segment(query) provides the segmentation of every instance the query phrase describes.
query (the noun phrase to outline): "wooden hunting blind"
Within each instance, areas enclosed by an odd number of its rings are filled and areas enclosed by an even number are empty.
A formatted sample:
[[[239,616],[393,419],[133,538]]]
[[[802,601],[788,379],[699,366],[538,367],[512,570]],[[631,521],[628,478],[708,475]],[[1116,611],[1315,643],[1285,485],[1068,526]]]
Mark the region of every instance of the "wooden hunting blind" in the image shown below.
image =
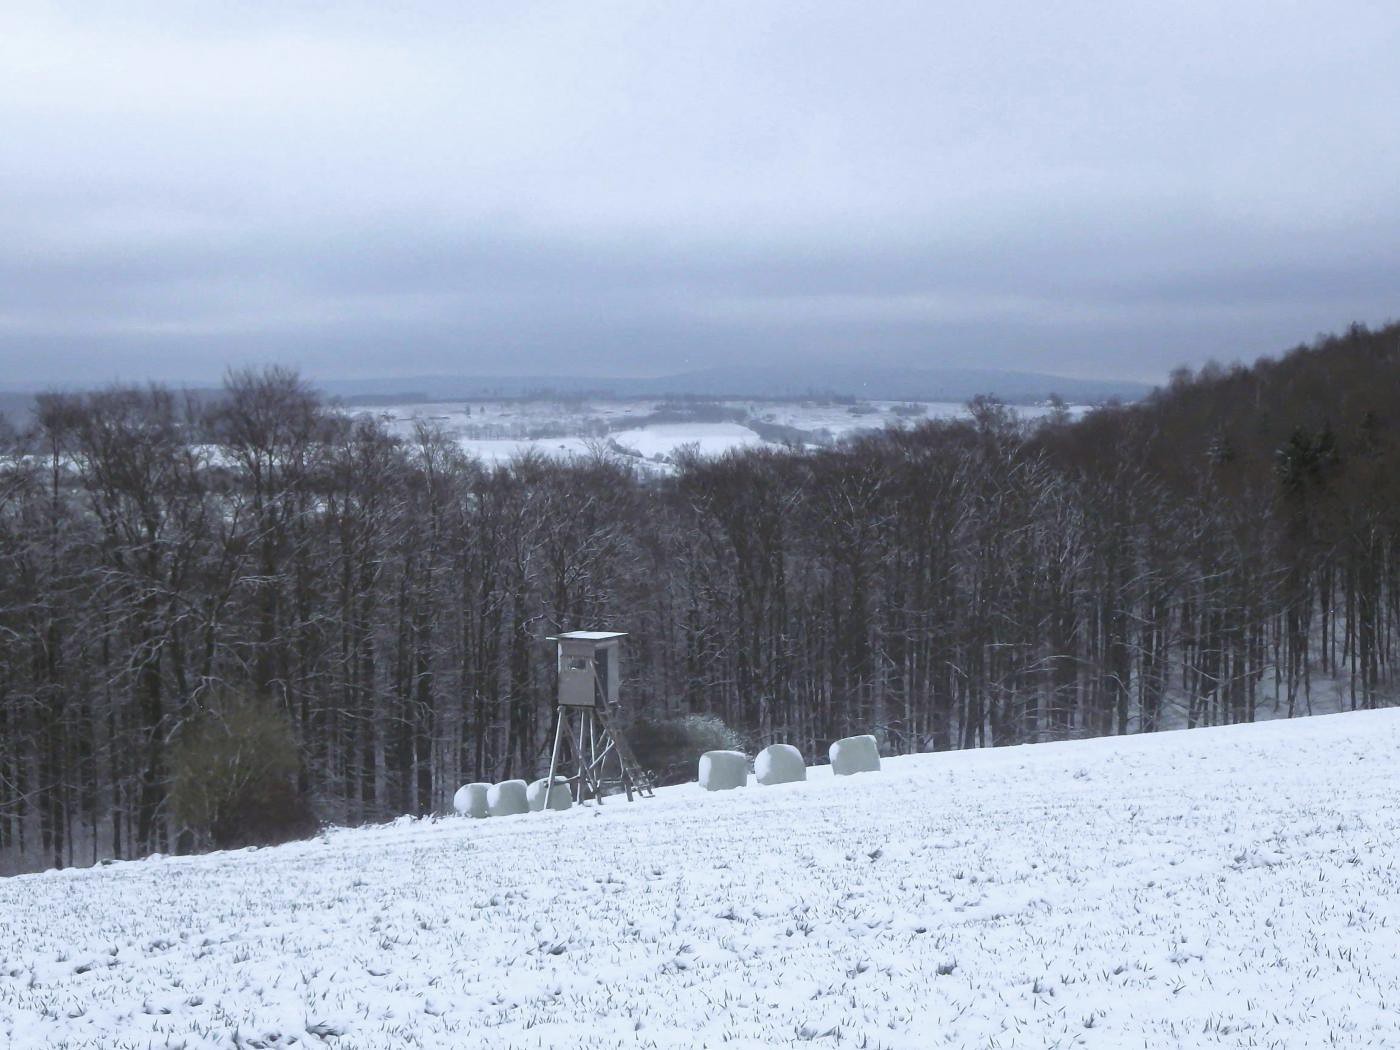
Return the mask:
[[[546,639],[557,644],[558,707],[548,783],[554,784],[556,775],[564,770],[576,803],[591,797],[600,802],[610,787],[623,790],[630,801],[635,793],[651,795],[650,776],[641,769],[621,729],[612,724],[609,709],[618,703],[620,680],[620,642],[625,632],[571,631]]]
[[[619,691],[619,657],[620,641],[627,634],[611,632],[574,631],[551,638],[558,644],[558,669],[559,673],[558,702],[561,706],[578,707],[595,707],[617,703]]]

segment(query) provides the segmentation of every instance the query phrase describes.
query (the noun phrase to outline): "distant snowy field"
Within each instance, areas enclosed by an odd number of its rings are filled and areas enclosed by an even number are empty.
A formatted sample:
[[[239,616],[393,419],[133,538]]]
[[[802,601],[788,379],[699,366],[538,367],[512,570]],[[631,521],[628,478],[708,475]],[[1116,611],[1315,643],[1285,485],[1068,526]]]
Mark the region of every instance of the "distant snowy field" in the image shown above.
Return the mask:
[[[661,400],[472,400],[347,407],[352,414],[368,414],[382,419],[395,435],[409,439],[419,423],[431,423],[455,438],[464,450],[489,464],[503,462],[531,450],[554,456],[575,456],[606,448],[661,468],[684,446],[694,446],[702,455],[713,456],[735,449],[793,440],[821,444],[862,431],[968,415],[966,404],[947,402],[862,401],[855,404],[815,401],[736,400],[679,404],[683,408],[732,414],[737,419],[720,421],[693,420],[658,422],[646,418],[657,412],[674,411],[678,403]],[[1025,418],[1039,418],[1051,410],[1044,406],[1012,406],[1013,411]],[[1070,412],[1078,416],[1088,409],[1075,405]],[[786,428],[781,438],[770,427]]]
[[[270,850],[130,863],[0,880],[0,1045],[19,1047],[888,1047],[1394,1047],[1400,1044],[1400,710],[1146,736],[890,759],[882,772],[837,780],[818,768],[808,783],[704,795],[695,785],[663,790],[652,800],[477,822],[456,818],[332,832],[319,840]]]

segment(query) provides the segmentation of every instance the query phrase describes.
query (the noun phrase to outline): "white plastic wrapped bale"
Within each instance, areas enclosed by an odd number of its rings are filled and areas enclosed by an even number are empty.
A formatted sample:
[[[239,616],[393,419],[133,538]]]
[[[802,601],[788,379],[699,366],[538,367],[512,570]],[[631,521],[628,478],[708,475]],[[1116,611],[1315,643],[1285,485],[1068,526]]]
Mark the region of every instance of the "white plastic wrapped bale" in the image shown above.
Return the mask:
[[[552,810],[568,810],[572,804],[572,798],[567,777],[555,776],[553,788],[548,792],[548,808]],[[547,778],[542,778],[531,783],[528,788],[527,795],[530,810],[536,812],[542,811],[545,807]]]
[[[754,770],[757,782],[762,785],[773,785],[806,780],[806,767],[801,753],[795,746],[783,744],[774,744],[761,750],[755,760]]]
[[[487,797],[489,816],[496,817],[527,813],[529,809],[526,781],[522,780],[510,780],[490,786]]]
[[[488,795],[491,785],[486,783],[471,783],[460,787],[454,796],[454,808],[459,815],[475,818],[485,818],[489,816]]]
[[[748,758],[743,752],[727,750],[706,751],[699,760],[698,777],[700,786],[707,791],[726,790],[746,786],[748,775]]]
[[[829,750],[829,756],[832,770],[835,775],[847,775],[864,772],[879,771],[881,767],[878,744],[874,735],[862,735],[840,739],[831,744]]]

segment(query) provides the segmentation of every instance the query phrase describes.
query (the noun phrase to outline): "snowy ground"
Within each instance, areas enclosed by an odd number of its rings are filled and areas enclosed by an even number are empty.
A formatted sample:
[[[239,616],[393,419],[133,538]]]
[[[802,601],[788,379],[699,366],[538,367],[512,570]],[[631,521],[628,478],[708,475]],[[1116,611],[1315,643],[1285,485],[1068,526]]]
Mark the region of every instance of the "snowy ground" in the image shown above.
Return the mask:
[[[621,447],[635,451],[646,459],[669,456],[682,446],[692,446],[702,455],[709,456],[721,455],[728,450],[766,443],[752,429],[737,423],[690,423],[686,424],[659,424],[616,432],[610,436]]]
[[[503,462],[531,449],[553,456],[585,455],[614,441],[616,448],[659,469],[682,446],[696,446],[702,455],[717,455],[732,449],[786,440],[804,440],[820,444],[861,431],[967,415],[967,406],[958,403],[869,401],[856,402],[735,400],[695,403],[643,399],[618,401],[600,399],[550,400],[472,400],[348,408],[348,412],[372,414],[384,420],[392,433],[408,439],[419,422],[430,422],[455,437],[465,450],[489,464]],[[729,420],[656,421],[647,418],[658,412],[671,415],[688,409],[702,416],[708,411],[736,417]],[[1040,418],[1050,410],[1043,406],[1017,406],[1012,409],[1025,418]],[[780,439],[763,428],[766,423],[789,429]],[[1088,410],[1077,405],[1070,410],[1077,416]]]
[[[131,863],[0,880],[0,1045],[19,1047],[891,1047],[1394,1047],[1400,1045],[1399,710],[1146,736],[887,760],[885,771],[837,781],[818,769],[809,783],[705,795],[693,786],[663,790],[655,800],[476,822],[450,818],[332,834],[281,849]]]

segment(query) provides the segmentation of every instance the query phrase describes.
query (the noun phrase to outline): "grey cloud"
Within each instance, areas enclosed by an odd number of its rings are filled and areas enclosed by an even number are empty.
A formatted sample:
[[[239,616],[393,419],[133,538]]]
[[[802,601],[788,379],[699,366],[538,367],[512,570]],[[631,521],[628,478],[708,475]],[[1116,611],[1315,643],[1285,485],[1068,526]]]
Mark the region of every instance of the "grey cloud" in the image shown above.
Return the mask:
[[[228,363],[286,359],[317,375],[537,372],[644,374],[732,361],[794,364],[806,358],[989,366],[1156,380],[1177,362],[1255,356],[1350,322],[1394,317],[1400,280],[1400,138],[1392,129],[1400,94],[1400,16],[1379,3],[1255,3],[1164,6],[1017,3],[973,12],[924,4],[424,5],[288,5],[207,12],[154,3],[95,13],[84,4],[0,17],[0,381],[114,375],[210,380]]]

